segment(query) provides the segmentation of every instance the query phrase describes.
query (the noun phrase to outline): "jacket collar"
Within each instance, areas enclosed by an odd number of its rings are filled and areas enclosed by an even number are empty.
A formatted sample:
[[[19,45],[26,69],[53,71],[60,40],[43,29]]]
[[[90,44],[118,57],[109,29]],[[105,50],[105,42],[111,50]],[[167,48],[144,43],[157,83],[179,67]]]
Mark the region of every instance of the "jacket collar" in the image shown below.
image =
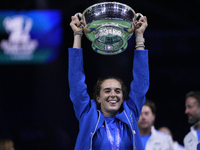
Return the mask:
[[[127,119],[128,115],[126,118],[125,111],[122,112],[117,114],[116,117],[116,118],[130,126],[130,124],[128,120],[129,119],[130,120],[128,117]],[[102,112],[98,110],[100,113],[98,114],[100,115],[99,118],[100,116],[99,121],[97,128],[98,129],[102,126],[105,120],[105,117]]]
[[[190,127],[191,132],[197,139],[197,134],[196,130],[197,126],[197,123],[195,124],[194,125]]]

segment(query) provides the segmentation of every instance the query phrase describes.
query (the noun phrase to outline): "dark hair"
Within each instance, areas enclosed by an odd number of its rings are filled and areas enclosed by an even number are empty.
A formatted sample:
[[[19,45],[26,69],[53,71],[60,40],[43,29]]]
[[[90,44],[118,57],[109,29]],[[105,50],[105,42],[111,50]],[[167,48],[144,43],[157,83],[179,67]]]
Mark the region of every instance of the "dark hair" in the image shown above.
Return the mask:
[[[145,104],[143,104],[149,106],[151,110],[154,115],[156,114],[156,107],[155,103],[147,99],[146,98]]]
[[[100,95],[101,87],[102,83],[106,80],[110,79],[114,79],[118,81],[121,85],[123,95],[123,99],[127,98],[127,90],[126,86],[123,81],[119,78],[115,77],[107,77],[103,78],[98,78],[98,79],[94,87],[94,90],[93,97],[97,105],[97,108],[100,109],[99,103],[97,102],[96,97]]]
[[[193,97],[197,99],[198,106],[200,107],[200,91],[191,91],[186,94],[186,99],[189,97]]]

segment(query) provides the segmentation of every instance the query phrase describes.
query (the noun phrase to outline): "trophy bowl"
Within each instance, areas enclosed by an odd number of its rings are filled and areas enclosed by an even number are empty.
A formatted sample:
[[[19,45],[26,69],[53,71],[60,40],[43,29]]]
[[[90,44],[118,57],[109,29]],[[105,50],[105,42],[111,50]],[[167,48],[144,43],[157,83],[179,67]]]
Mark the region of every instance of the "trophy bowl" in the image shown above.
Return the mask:
[[[138,16],[142,16],[142,14],[138,13],[136,14],[134,10],[130,7],[124,4],[117,2],[105,2],[101,3],[98,3],[91,6],[86,9],[85,10],[82,14],[81,19],[82,24],[83,22],[84,29],[84,33],[88,39],[92,42],[92,47],[94,51],[100,54],[107,55],[113,55],[118,54],[122,52],[126,49],[128,45],[127,41],[129,40],[132,35],[134,31],[132,30],[133,20],[137,21]]]

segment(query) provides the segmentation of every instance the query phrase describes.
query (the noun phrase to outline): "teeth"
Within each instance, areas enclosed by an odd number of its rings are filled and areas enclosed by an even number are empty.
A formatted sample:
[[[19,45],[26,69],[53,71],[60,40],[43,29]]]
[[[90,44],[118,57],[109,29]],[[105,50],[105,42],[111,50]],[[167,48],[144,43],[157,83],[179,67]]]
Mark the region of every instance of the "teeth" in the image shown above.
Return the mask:
[[[116,103],[116,101],[108,101],[111,103]]]

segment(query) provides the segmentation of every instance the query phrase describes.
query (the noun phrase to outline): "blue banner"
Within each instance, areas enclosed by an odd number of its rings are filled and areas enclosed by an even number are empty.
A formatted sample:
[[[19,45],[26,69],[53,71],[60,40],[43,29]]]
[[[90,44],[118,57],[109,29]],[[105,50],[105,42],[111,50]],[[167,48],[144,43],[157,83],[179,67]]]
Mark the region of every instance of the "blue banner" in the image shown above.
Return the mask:
[[[26,11],[4,10],[0,10],[0,64],[13,64],[32,63],[30,64],[37,63],[44,63],[51,62],[57,58],[61,50],[63,36],[62,19],[62,15],[60,10],[30,10]]]

